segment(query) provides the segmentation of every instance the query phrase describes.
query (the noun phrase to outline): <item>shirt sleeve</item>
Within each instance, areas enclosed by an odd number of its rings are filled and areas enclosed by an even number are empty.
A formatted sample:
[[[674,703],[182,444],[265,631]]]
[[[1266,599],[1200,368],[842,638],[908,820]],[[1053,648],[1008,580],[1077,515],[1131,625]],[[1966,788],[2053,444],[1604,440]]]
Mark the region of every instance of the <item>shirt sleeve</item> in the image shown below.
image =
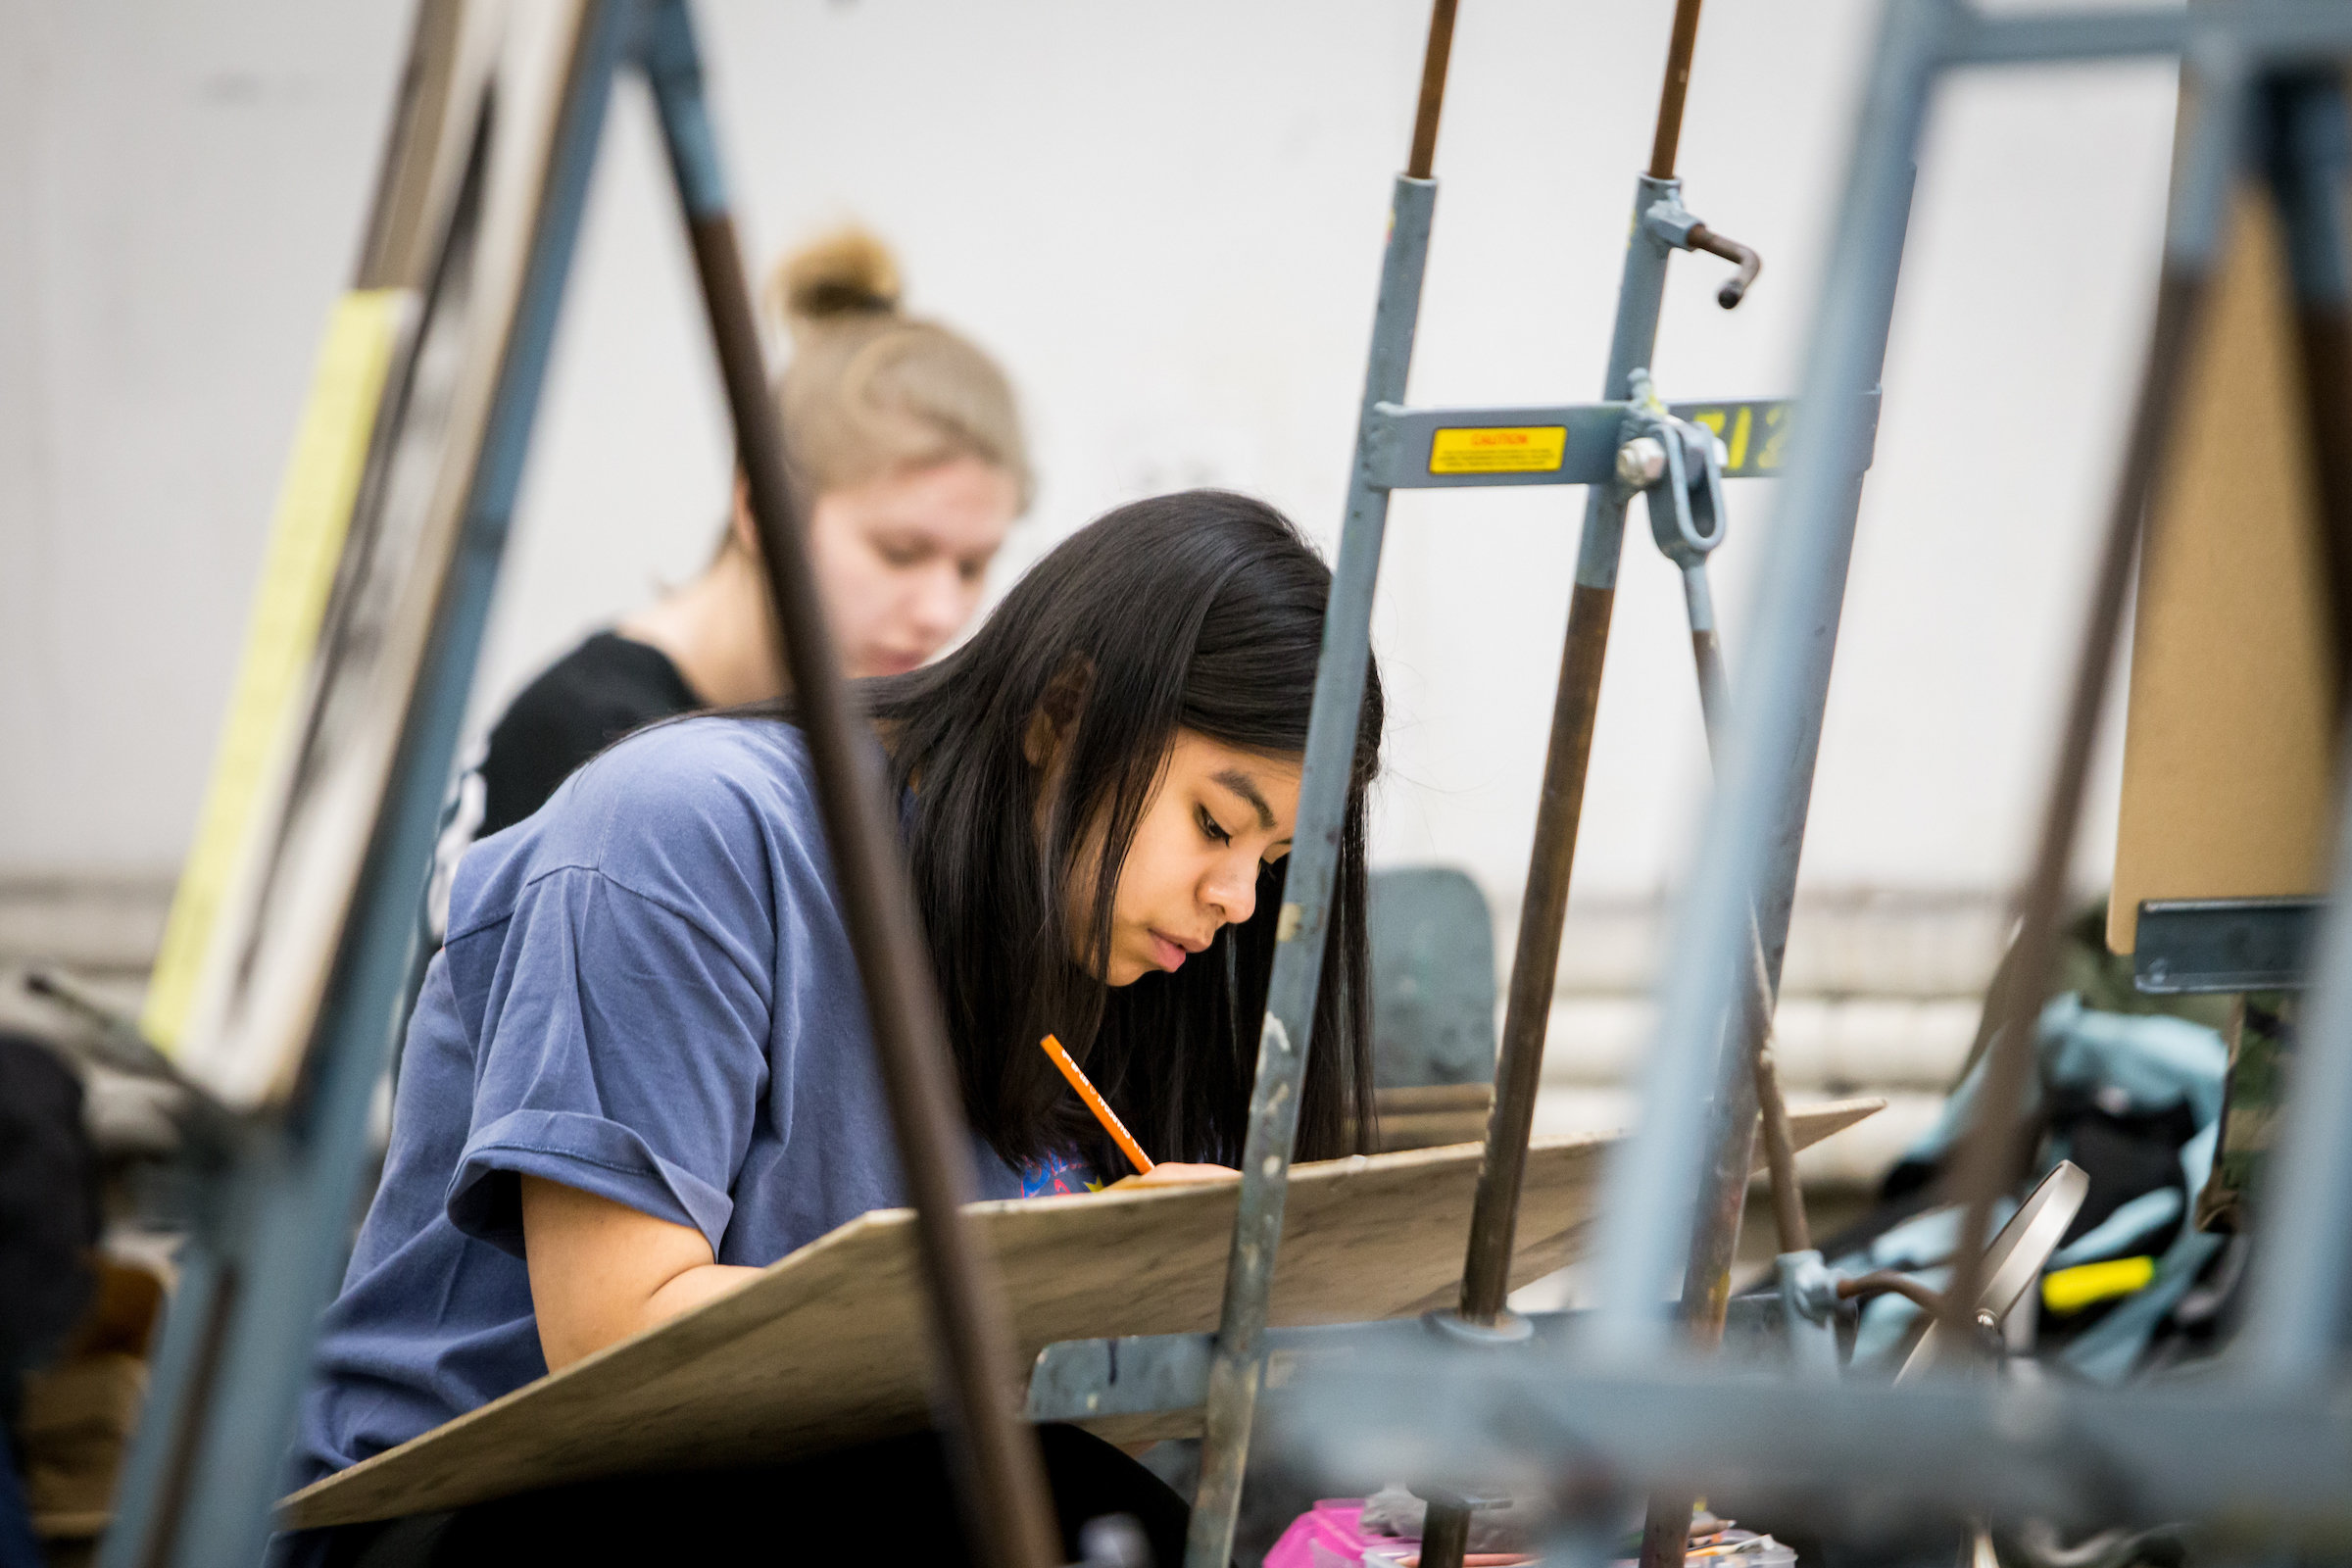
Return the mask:
[[[730,1189],[747,1152],[767,1083],[771,981],[745,960],[760,945],[740,929],[713,929],[710,908],[664,899],[661,887],[631,887],[594,867],[574,865],[546,872],[523,888],[510,922],[463,940],[496,944],[481,1020],[471,1122],[446,1197],[448,1215],[461,1231],[521,1255],[519,1175],[536,1175],[701,1231],[716,1256],[733,1211]],[[758,909],[738,909],[734,926],[762,918]]]

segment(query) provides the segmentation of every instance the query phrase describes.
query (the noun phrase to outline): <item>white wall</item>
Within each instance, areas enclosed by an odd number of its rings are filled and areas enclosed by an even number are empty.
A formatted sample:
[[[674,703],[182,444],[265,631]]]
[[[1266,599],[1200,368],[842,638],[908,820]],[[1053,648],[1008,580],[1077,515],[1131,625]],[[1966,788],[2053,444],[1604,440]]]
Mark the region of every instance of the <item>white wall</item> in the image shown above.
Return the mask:
[[[699,6],[748,245],[760,260],[827,221],[856,215],[900,247],[914,303],[1000,352],[1025,395],[1044,483],[1004,575],[1108,505],[1165,486],[1213,482],[1264,494],[1328,541],[1339,517],[1390,180],[1407,139],[1425,0],[1105,4],[1099,0],[736,0]],[[0,877],[155,872],[172,865],[189,832],[277,476],[318,328],[354,249],[407,23],[404,4],[0,2]],[[1805,876],[1815,885],[1981,890],[2019,868],[2152,281],[2170,138],[2172,74],[2148,67],[1969,83],[1935,118],[1823,760]],[[1430,403],[1587,397],[1596,392],[1634,172],[1646,154],[1669,4],[1481,0],[1463,8],[1438,165],[1443,186],[1412,396]],[[728,449],[681,242],[641,93],[616,101],[478,695],[485,713],[572,638],[694,568],[716,529]],[[1520,881],[1582,502],[1575,491],[1400,497],[1377,618],[1394,717],[1380,854],[1467,863],[1507,908]],[[1750,303],[1729,316],[1712,306],[1713,260],[1679,261],[1656,367],[1672,394],[1780,393],[1793,386],[1874,7],[1860,0],[1710,7],[1682,152],[1692,209],[1768,259]],[[1677,594],[1635,519],[1577,875],[1583,893],[1641,897],[1670,875],[1704,765]],[[1721,574],[1736,668],[1747,578],[1770,534],[1770,485],[1740,485]]]
[[[327,307],[354,255],[407,24],[398,6],[0,2],[0,872],[139,871],[174,864],[191,828],[285,451]]]

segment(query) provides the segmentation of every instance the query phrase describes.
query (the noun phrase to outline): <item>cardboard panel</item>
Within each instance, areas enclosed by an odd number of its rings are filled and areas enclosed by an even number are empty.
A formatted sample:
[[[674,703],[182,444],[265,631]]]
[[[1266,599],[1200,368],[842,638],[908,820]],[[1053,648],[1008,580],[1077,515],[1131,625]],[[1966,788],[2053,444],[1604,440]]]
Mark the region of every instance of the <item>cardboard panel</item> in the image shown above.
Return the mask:
[[[2335,696],[2327,649],[2322,566],[2279,235],[2267,202],[2241,198],[2228,263],[2198,350],[2141,563],[2126,727],[2124,771],[2108,940],[2114,952],[2132,952],[2141,900],[2308,895],[2324,891],[2332,808]]]
[[[286,1527],[318,1526],[437,1510],[606,1473],[779,1459],[923,1426],[928,1358],[910,1209],[867,1213],[783,1259],[739,1290],[293,1494],[280,1508]],[[1208,1331],[1216,1325],[1235,1209],[1235,1188],[1221,1184],[979,1203],[967,1211],[1002,1273],[1024,1369],[1044,1346],[1064,1339]],[[1270,1320],[1286,1325],[1398,1318],[1454,1299],[1482,1145],[1463,1145],[1296,1166]],[[1520,1284],[1562,1266],[1581,1249],[1614,1135],[1539,1140],[1527,1168],[1512,1277]],[[1864,1118],[1884,1102],[1857,1099],[1795,1111],[1800,1148]],[[1184,1427],[1182,1416],[1149,1424],[1161,1434]]]

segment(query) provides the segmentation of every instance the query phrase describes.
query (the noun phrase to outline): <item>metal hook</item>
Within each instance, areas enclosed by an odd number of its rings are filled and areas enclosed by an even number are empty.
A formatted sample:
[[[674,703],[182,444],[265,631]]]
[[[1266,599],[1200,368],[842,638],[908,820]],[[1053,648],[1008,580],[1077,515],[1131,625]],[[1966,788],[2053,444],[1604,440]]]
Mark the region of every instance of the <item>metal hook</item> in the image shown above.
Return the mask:
[[[1693,225],[1689,231],[1688,242],[1691,249],[1701,250],[1735,263],[1738,269],[1734,277],[1725,281],[1717,291],[1717,302],[1722,309],[1731,310],[1737,308],[1759,273],[1762,264],[1760,256],[1752,249],[1713,230],[1702,222]]]

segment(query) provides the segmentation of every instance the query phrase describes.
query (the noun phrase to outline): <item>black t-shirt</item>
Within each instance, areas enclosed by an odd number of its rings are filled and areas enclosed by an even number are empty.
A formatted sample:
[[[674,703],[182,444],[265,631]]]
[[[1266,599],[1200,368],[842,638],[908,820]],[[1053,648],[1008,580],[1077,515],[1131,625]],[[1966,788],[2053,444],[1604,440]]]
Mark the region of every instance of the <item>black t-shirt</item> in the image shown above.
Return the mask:
[[[519,694],[492,729],[479,770],[484,789],[482,817],[474,836],[487,836],[534,813],[573,770],[616,740],[647,724],[706,706],[663,652],[610,632],[598,632],[542,673]]]

